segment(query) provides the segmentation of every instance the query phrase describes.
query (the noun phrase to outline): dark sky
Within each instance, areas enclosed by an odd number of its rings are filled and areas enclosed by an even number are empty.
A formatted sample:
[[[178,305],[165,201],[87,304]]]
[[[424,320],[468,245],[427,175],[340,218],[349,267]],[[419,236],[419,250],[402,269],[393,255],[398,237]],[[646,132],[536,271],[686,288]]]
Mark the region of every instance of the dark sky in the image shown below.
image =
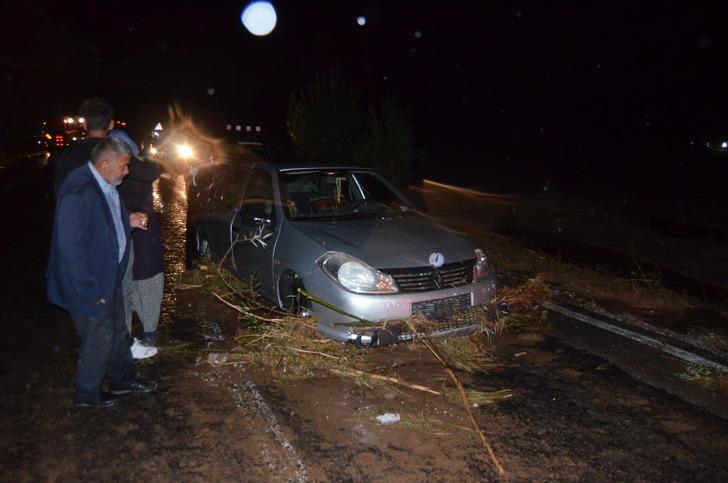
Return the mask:
[[[74,111],[84,96],[105,96],[136,128],[157,120],[174,101],[202,122],[234,117],[258,120],[273,130],[284,130],[287,97],[310,82],[317,72],[339,65],[365,92],[364,100],[374,104],[384,95],[395,94],[412,113],[420,148],[436,151],[452,145],[466,158],[477,155],[477,145],[501,156],[567,157],[573,151],[686,143],[728,134],[727,10],[717,2],[592,2],[504,1],[500,2],[274,1],[278,16],[277,27],[269,37],[254,37],[241,26],[240,15],[246,1],[168,2],[40,2],[29,0],[4,7],[0,52],[3,92],[3,123],[19,126]],[[357,26],[357,15],[366,15],[366,26]]]

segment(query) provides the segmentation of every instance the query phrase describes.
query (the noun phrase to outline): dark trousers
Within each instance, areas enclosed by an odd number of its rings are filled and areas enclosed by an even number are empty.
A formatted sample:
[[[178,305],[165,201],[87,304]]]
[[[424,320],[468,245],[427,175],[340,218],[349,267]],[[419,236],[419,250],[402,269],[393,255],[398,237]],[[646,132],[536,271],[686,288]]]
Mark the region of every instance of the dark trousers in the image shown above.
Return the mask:
[[[106,302],[108,309],[105,314],[95,317],[72,313],[71,316],[80,339],[80,347],[76,370],[75,397],[76,402],[97,402],[102,394],[101,386],[105,375],[111,390],[127,388],[135,379],[136,373],[130,349],[130,339],[125,324],[124,301],[120,279],[116,284],[113,299]]]

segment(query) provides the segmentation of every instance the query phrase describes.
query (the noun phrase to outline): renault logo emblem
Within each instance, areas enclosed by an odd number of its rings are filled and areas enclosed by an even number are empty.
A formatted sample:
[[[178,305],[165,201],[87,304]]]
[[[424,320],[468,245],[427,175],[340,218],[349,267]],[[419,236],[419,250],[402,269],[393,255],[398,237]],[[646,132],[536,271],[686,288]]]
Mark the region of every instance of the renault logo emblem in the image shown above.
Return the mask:
[[[432,252],[429,257],[429,264],[435,268],[440,268],[444,263],[444,257],[441,253],[437,252]]]
[[[439,272],[439,271],[435,270],[433,273],[433,281],[435,285],[435,287],[439,289],[443,287],[443,280],[442,276]]]

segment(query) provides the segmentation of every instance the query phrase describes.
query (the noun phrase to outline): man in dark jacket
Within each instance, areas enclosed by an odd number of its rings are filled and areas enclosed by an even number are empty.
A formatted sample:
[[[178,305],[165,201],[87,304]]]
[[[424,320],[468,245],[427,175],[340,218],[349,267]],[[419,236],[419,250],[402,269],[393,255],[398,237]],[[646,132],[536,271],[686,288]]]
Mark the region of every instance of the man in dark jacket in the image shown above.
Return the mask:
[[[91,98],[83,101],[79,109],[79,114],[82,118],[81,124],[87,132],[86,138],[71,145],[55,156],[51,161],[54,178],[54,192],[58,194],[60,186],[68,174],[76,168],[85,164],[89,161],[91,152],[96,145],[101,141],[114,126],[114,110],[105,100],[98,98]]]
[[[105,100],[98,98],[91,98],[83,101],[79,109],[80,117],[84,119],[81,123],[87,134],[85,139],[75,142],[59,153],[53,156],[50,162],[53,168],[54,184],[54,193],[58,193],[60,186],[68,174],[76,168],[85,164],[90,160],[91,153],[94,148],[102,139],[106,138],[108,134],[114,127],[114,110]],[[136,179],[152,182],[159,176],[158,170],[154,167],[137,162],[132,158],[129,168],[131,175]]]
[[[77,364],[75,406],[116,406],[120,401],[114,396],[135,392],[150,392],[156,388],[156,384],[137,381],[125,322],[121,283],[128,263],[131,227],[145,229],[147,216],[135,213],[130,216],[119,198],[116,188],[127,174],[130,155],[129,148],[121,141],[109,138],[99,141],[90,154],[91,161],[68,174],[58,191],[48,271],[48,299],[69,312],[81,342]],[[103,393],[101,387],[105,375],[108,379],[109,393]]]

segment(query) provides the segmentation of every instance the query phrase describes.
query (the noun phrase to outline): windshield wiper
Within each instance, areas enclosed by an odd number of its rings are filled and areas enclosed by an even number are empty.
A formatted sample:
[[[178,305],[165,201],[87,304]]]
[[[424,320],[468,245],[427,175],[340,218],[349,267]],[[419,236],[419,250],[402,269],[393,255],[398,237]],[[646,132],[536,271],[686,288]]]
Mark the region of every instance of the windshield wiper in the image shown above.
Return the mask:
[[[349,210],[353,212],[359,213],[357,209],[371,203],[372,204],[377,205],[377,207],[384,208],[388,210],[392,209],[387,205],[377,201],[370,198],[366,198],[356,202],[352,204]]]

